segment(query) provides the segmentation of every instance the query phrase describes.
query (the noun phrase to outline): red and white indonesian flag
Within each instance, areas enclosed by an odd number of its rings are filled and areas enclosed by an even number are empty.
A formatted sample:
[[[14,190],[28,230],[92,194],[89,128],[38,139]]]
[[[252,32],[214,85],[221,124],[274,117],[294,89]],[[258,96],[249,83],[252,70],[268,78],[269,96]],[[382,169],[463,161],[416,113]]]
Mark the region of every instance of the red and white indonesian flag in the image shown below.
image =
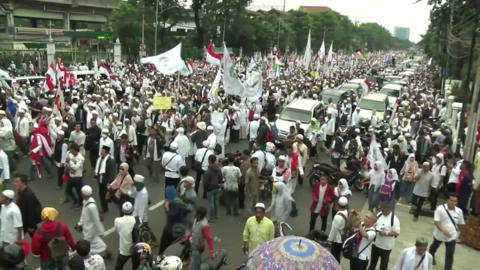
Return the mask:
[[[219,54],[215,53],[213,49],[214,47],[212,42],[211,42],[208,44],[206,56],[206,61],[211,64],[214,65],[220,66],[221,64],[221,57]]]
[[[63,84],[64,86],[67,82],[68,77],[67,75],[67,71],[66,69],[61,62],[61,58],[57,58],[55,69],[57,76],[57,80]]]
[[[56,76],[55,68],[52,62],[49,67],[46,73],[45,74],[44,88],[49,90],[51,93],[54,92],[55,87],[57,83]]]
[[[99,72],[100,74],[104,74],[108,76],[110,78],[110,82],[112,86],[118,87],[119,85],[116,75],[114,75],[110,68],[104,63],[106,62],[102,62],[99,66]]]

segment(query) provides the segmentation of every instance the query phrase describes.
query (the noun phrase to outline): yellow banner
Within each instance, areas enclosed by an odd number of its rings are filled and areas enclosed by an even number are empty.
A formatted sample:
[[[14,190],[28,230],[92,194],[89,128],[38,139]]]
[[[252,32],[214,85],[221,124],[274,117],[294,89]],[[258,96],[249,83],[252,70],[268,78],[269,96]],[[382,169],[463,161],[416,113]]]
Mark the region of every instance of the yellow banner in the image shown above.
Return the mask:
[[[172,99],[171,97],[167,97],[155,96],[153,99],[153,110],[164,110],[171,109],[172,107]]]

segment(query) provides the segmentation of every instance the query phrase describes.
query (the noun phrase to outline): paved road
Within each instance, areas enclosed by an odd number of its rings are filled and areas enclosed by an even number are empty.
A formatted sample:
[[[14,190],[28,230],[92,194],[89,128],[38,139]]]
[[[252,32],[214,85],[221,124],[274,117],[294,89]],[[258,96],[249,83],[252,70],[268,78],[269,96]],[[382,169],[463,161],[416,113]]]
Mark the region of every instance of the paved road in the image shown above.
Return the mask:
[[[241,252],[242,234],[244,221],[241,217],[226,216],[225,209],[221,207],[218,219],[211,226],[212,232],[216,238],[215,248],[223,248],[227,250],[228,254],[228,266],[224,269],[235,269],[243,263],[244,258]],[[67,223],[71,228],[76,240],[81,239],[81,235],[72,229],[79,219],[81,209],[72,208],[70,204],[62,204],[64,197],[64,190],[55,190],[56,180],[48,176],[43,180],[30,182],[30,186],[37,195],[44,206],[52,206],[58,209],[60,213],[59,219]],[[159,183],[154,182],[147,179],[146,184],[149,191],[152,203],[150,207],[149,217],[151,226],[158,238],[161,238],[161,232],[165,223],[165,214],[161,203],[164,197],[163,193],[164,191],[163,182]],[[298,186],[294,197],[295,197],[299,211],[298,217],[289,219],[289,224],[293,227],[295,234],[304,235],[307,233],[309,220],[310,188],[307,184],[303,186]],[[113,255],[113,260],[106,262],[108,269],[113,269],[118,247],[118,238],[116,232],[112,229],[114,219],[119,214],[117,209],[112,204],[110,210],[104,217],[104,223],[106,230],[105,241]],[[355,193],[351,204],[353,208],[362,209],[365,202],[365,196],[359,193]],[[230,153],[245,149],[249,145],[244,141],[237,144],[231,144],[227,146],[227,153]],[[97,201],[97,187],[91,173],[87,173],[85,179],[85,183],[91,185],[94,189],[94,197]],[[23,172],[28,173],[29,161],[23,158],[19,162],[19,169]],[[134,168],[137,174],[147,175],[146,169],[141,162]],[[28,261],[32,269],[36,269],[39,265],[38,260],[30,256]],[[86,171],[91,172],[89,162],[86,162]],[[322,156],[318,158],[322,160],[327,160],[328,156]],[[200,198],[200,204],[206,205],[206,201]],[[131,269],[130,262],[125,269]],[[320,220],[318,220],[317,227],[320,226]],[[10,182],[10,188],[14,188]],[[194,175],[193,170],[190,174]],[[331,221],[329,218],[329,225]]]

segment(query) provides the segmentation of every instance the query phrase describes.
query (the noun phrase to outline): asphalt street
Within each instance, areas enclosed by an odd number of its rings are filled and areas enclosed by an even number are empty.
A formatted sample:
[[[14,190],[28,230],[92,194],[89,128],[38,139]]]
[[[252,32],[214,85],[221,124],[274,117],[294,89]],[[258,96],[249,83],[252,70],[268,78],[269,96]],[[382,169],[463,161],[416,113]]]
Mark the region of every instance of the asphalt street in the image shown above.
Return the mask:
[[[219,217],[211,226],[211,231],[215,238],[215,249],[223,248],[228,252],[228,264],[224,269],[237,269],[246,259],[241,251],[243,227],[245,219],[241,217],[227,216],[225,208],[221,207],[219,213]],[[56,190],[56,175],[49,176],[45,174],[43,179],[30,182],[30,186],[44,206],[51,206],[56,208],[60,211],[59,219],[69,225],[75,239],[78,240],[82,238],[81,234],[73,230],[74,225],[79,221],[81,208],[72,208],[71,204],[64,204],[64,190]],[[159,240],[165,223],[165,213],[163,207],[164,181],[156,182],[146,177],[146,185],[149,191],[151,200],[149,215],[149,224]],[[302,186],[298,186],[294,195],[300,215],[288,221],[296,235],[304,235],[308,232],[309,220],[310,190],[310,186],[306,183]],[[104,215],[104,225],[106,230],[104,239],[108,246],[109,251],[113,254],[113,259],[106,261],[107,269],[113,269],[118,251],[118,237],[116,232],[113,228],[113,221],[118,215],[118,209],[111,203],[109,212]],[[98,187],[92,176],[92,171],[90,167],[90,163],[86,160],[85,167],[87,172],[83,182],[92,186],[94,190],[94,197],[98,202]],[[355,192],[350,204],[351,208],[361,209],[367,200],[363,194]],[[229,144],[226,148],[226,153],[232,153],[246,149],[249,144],[245,141],[235,144]],[[21,158],[18,162],[18,172],[28,174],[30,163],[26,158]],[[147,176],[148,172],[142,162],[135,166],[135,173]],[[28,262],[31,269],[36,269],[39,265],[39,260],[30,256]],[[318,160],[329,160],[328,155],[324,154],[318,156]],[[206,206],[206,201],[200,197],[199,203]],[[125,269],[131,269],[131,264],[127,263]],[[7,187],[13,188],[12,180]],[[317,222],[317,229],[320,225],[320,218]],[[330,227],[331,218],[327,220]],[[195,176],[192,170],[190,175]],[[201,187],[200,194],[203,192]]]

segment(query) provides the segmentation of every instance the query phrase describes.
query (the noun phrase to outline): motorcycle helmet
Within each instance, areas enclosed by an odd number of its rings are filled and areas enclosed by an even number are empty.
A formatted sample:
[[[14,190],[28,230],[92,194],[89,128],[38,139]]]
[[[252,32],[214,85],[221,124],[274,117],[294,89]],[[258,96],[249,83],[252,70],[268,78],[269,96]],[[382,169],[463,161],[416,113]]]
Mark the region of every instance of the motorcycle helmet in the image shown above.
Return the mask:
[[[8,269],[13,268],[24,261],[25,256],[25,252],[24,251],[21,247],[15,244],[9,244],[11,245],[7,245],[0,249],[0,266],[1,266],[3,270],[4,268]]]
[[[181,270],[183,267],[183,263],[179,257],[173,256],[169,256],[164,258],[159,263],[155,265],[155,270]]]

